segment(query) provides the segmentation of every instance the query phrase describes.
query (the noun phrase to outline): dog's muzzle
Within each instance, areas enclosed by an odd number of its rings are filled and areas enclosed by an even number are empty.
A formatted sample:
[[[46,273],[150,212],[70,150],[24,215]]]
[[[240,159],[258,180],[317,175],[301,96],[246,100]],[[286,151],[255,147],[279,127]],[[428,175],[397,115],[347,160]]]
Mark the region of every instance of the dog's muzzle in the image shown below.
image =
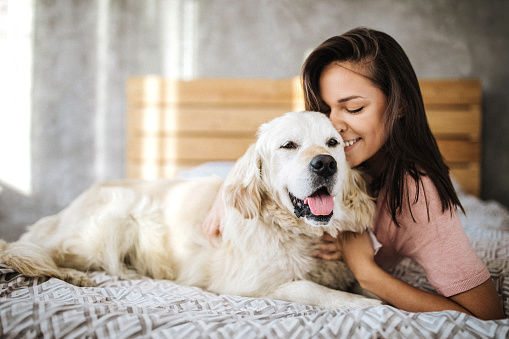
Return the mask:
[[[337,173],[337,162],[331,155],[321,154],[314,157],[309,164],[309,169],[315,178],[313,181],[317,188],[314,192],[303,200],[295,196],[289,191],[289,196],[294,208],[294,212],[297,218],[305,217],[319,223],[327,223],[333,215],[334,199],[329,192],[334,180],[333,176]]]
[[[300,199],[296,197],[291,193],[289,193],[290,198],[294,207],[294,212],[297,218],[306,217],[318,222],[327,223],[333,215],[334,199],[328,192],[326,188],[321,188],[304,200]]]

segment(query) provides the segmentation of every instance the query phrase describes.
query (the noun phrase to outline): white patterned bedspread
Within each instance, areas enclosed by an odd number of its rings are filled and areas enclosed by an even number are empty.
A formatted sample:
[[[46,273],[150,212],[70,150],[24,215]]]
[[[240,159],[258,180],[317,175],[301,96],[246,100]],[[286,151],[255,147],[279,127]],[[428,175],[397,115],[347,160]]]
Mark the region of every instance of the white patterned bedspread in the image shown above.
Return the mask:
[[[381,306],[358,309],[325,310],[315,307],[280,301],[213,294],[194,287],[181,286],[169,281],[147,279],[123,281],[101,272],[89,273],[91,279],[97,283],[97,287],[80,288],[53,278],[48,280],[27,278],[0,264],[0,338],[136,338],[140,337],[153,338],[348,338],[509,338],[509,319],[494,321],[484,321],[453,311],[430,313],[410,313],[401,311],[389,306]],[[464,194],[461,198],[469,217],[461,217],[467,233],[478,254],[489,269],[504,303],[505,313],[509,315],[509,212],[495,202],[483,202]],[[432,290],[421,268],[411,260],[405,260],[394,270],[393,274],[414,285],[427,290]]]

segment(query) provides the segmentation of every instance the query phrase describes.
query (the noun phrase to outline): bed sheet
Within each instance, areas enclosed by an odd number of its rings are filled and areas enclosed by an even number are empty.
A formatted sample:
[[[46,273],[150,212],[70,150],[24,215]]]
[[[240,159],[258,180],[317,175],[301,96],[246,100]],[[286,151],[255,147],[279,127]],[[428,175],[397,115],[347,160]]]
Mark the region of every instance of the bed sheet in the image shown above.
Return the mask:
[[[509,338],[509,319],[494,321],[483,321],[458,312],[408,313],[389,306],[327,310],[316,307],[283,301],[214,294],[195,287],[184,286],[168,281],[145,278],[137,280],[120,280],[103,272],[92,272],[88,275],[98,286],[84,288],[71,285],[57,279],[31,278],[23,276],[4,265],[0,264],[0,338],[174,338],[406,338]],[[505,312],[509,316],[509,211],[498,203],[481,201],[460,191],[460,197],[468,216],[461,215],[463,225],[474,248],[489,270],[503,301]],[[404,260],[391,272],[396,276],[420,288],[432,291],[423,271],[416,263],[410,260]]]

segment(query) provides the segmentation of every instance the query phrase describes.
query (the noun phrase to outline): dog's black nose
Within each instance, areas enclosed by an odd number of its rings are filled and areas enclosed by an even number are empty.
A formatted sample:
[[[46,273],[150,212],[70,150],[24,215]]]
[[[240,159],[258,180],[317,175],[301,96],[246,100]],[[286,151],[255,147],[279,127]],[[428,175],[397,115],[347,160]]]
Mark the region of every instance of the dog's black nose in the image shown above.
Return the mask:
[[[310,169],[317,174],[322,177],[327,178],[331,176],[336,173],[337,169],[337,164],[334,158],[330,155],[322,154],[323,155],[318,155],[313,158],[310,163]]]

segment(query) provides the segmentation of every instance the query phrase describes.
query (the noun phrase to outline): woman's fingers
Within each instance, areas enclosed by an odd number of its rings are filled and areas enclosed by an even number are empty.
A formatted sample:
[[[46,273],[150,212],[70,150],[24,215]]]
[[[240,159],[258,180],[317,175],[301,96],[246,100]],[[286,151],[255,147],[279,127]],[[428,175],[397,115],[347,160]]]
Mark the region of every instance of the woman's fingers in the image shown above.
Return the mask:
[[[333,252],[337,252],[338,250],[338,248],[336,244],[334,243],[324,242],[316,244],[316,247],[319,251],[327,253]]]
[[[314,257],[324,260],[333,261],[343,260],[340,252],[320,252],[314,255]]]
[[[220,234],[222,230],[221,220],[221,216],[213,211],[211,211],[204,221],[202,225],[202,230],[212,247],[216,247],[215,242],[217,238]]]
[[[212,247],[216,248],[215,243],[220,234],[222,233],[224,225],[223,226],[224,214],[224,207],[222,197],[222,192],[223,188],[222,185],[216,196],[216,198],[204,221],[202,225],[202,230]]]
[[[325,232],[324,233],[321,238],[321,241],[324,242],[335,242],[337,239],[331,236],[329,233]]]
[[[321,242],[314,245],[317,251],[315,257],[320,259],[333,261],[336,260],[342,260],[342,254],[340,246],[338,240],[327,233],[323,233],[325,234],[320,238]]]

